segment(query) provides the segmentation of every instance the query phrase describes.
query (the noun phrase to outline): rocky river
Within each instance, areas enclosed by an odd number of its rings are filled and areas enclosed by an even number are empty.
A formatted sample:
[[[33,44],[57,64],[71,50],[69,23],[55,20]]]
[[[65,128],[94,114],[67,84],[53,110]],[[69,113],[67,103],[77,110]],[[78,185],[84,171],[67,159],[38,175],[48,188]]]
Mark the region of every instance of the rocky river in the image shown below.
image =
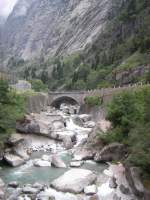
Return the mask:
[[[110,125],[106,120],[101,120],[97,123],[93,121],[92,116],[87,114],[79,114],[79,107],[76,105],[69,105],[65,103],[61,104],[59,109],[48,106],[46,110],[39,113],[32,113],[25,116],[22,120],[17,122],[16,127],[16,133],[12,134],[7,143],[7,147],[5,150],[3,162],[1,162],[0,176],[2,180],[0,180],[0,198],[8,200],[134,200],[138,199],[134,195],[125,176],[125,169],[121,163],[115,164],[108,163],[106,157],[108,158],[108,149],[112,148],[109,152],[109,157],[114,155],[117,159],[120,156],[119,151],[123,152],[123,147],[119,144],[114,144],[108,148],[102,148],[102,144],[97,143],[97,132],[98,128],[103,134]]]

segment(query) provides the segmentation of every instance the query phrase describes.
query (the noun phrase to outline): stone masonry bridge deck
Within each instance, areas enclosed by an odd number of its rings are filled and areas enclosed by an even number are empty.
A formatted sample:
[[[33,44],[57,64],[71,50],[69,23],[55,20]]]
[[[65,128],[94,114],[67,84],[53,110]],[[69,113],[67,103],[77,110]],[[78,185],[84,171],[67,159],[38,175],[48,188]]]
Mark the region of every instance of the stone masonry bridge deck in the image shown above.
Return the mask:
[[[137,84],[120,87],[108,88],[99,89],[95,90],[81,91],[65,91],[55,92],[49,91],[49,105],[56,107],[59,107],[61,103],[66,102],[68,102],[72,104],[77,104],[81,106],[84,102],[85,97],[90,96],[99,96],[104,104],[108,102],[112,99],[113,95],[117,94],[123,91],[135,90],[135,89],[144,87],[146,85],[141,84]]]

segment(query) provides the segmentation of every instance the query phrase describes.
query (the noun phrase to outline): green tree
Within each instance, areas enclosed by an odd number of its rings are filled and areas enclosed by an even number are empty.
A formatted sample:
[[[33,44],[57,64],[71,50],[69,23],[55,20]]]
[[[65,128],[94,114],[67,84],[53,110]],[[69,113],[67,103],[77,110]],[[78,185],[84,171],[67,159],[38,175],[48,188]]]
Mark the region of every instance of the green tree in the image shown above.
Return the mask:
[[[15,131],[16,121],[16,120],[22,117],[23,117],[24,111],[24,105],[25,101],[24,97],[17,94],[16,93],[16,92],[9,88],[8,83],[4,80],[0,80],[0,138],[1,144],[2,146],[3,142],[9,133],[11,133],[14,129]]]

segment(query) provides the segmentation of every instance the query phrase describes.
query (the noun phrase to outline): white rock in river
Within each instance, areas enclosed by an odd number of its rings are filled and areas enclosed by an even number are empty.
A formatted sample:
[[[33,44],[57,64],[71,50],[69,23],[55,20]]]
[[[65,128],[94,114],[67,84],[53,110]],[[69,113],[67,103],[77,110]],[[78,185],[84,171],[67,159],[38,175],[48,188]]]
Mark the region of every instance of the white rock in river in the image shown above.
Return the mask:
[[[85,189],[83,188],[95,182],[96,178],[96,176],[92,171],[83,169],[72,169],[65,173],[57,179],[53,181],[51,185],[57,190],[60,191],[65,192],[76,193],[74,194],[80,193]]]
[[[83,165],[83,161],[71,161],[70,166],[71,167],[81,167]]]
[[[96,185],[89,185],[91,186],[86,186],[84,189],[84,193],[87,195],[91,195],[96,194],[98,190]]]
[[[52,156],[52,161],[51,161],[53,166],[57,167],[58,168],[66,168],[66,164],[64,162],[59,156],[55,154],[55,155]]]
[[[43,161],[47,161],[51,162],[52,159],[51,156],[45,155],[43,155],[42,158]]]
[[[42,160],[40,159],[36,159],[34,162],[34,166],[39,167],[50,167],[51,166],[51,162]]]
[[[23,159],[16,155],[8,153],[7,152],[4,156],[4,158],[8,163],[14,167],[21,165],[25,162]]]

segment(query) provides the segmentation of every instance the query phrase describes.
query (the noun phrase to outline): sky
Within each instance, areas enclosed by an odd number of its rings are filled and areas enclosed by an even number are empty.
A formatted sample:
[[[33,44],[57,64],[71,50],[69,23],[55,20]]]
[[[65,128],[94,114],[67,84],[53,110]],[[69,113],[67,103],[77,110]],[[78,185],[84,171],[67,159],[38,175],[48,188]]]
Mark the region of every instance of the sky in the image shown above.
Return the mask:
[[[7,17],[10,13],[12,10],[14,6],[17,1],[18,0],[0,0],[0,16],[2,16]]]

